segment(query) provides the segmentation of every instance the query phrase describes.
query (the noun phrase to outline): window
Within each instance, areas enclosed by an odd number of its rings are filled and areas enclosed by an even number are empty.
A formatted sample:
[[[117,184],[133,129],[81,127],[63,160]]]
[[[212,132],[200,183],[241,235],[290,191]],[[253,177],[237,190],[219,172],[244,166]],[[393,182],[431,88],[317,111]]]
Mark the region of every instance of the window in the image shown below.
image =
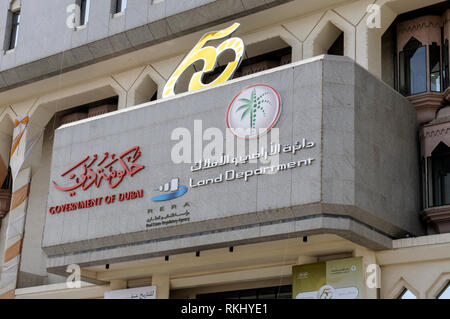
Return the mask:
[[[405,288],[402,292],[397,299],[417,299],[417,298],[410,290]]]
[[[19,28],[20,22],[20,11],[15,11],[17,12],[10,12],[11,26],[9,42],[7,49],[10,50],[14,49],[17,45]]]
[[[437,297],[437,299],[450,299],[450,281],[446,286],[439,294]]]
[[[427,190],[426,185],[427,187],[426,180],[426,159],[422,158],[421,163],[421,180],[422,198],[422,205],[424,209],[428,207],[427,202],[427,200],[426,196]]]
[[[89,20],[90,4],[90,0],[78,0],[78,4],[80,8],[80,26],[86,25],[87,24]]]
[[[447,87],[449,87],[450,82],[449,79],[449,41],[446,39],[444,43],[443,52],[443,87],[444,91]]]
[[[78,106],[59,112],[56,117],[57,126],[59,126],[77,121],[88,118],[93,117],[111,112],[117,110],[118,106],[118,96],[114,96],[112,97],[96,101],[86,104]]]
[[[440,92],[441,90],[441,78],[440,55],[440,46],[434,44],[430,46],[429,47],[430,72],[430,90],[433,92]]]
[[[341,33],[336,40],[331,46],[327,52],[327,54],[332,55],[344,56],[344,34],[342,31]]]
[[[394,89],[398,91],[399,90],[398,85],[398,63],[397,56],[395,53],[393,56],[393,62],[394,78],[393,76],[394,84]]]
[[[112,3],[112,12],[113,14],[123,12],[125,11],[127,4],[127,0],[113,0]]]
[[[429,190],[430,194],[430,202],[432,197],[432,202],[430,206],[437,206],[450,205],[450,149],[448,146],[441,142],[432,153],[431,160],[431,171],[429,168],[429,177],[431,186]]]
[[[405,95],[411,95],[426,92],[427,90],[427,75],[426,52],[426,46],[423,46],[419,41],[412,37],[409,42],[405,46],[399,57],[400,61],[400,92]]]

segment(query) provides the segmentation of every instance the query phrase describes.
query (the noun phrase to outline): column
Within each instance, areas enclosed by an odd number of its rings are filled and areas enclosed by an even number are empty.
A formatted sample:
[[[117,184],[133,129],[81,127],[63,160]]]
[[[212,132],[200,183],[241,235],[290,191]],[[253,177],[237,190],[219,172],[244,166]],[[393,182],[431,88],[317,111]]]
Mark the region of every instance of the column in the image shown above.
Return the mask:
[[[170,295],[170,279],[169,274],[158,274],[153,276],[152,277],[152,285],[156,286],[156,299],[169,299]]]
[[[372,270],[369,270],[372,272],[367,272],[369,265],[376,265],[376,259],[375,252],[366,249],[355,247],[353,251],[353,257],[363,257],[363,264],[364,284],[364,288],[365,286],[363,298],[368,299],[378,299],[378,295],[377,290],[380,288],[370,288],[367,283],[369,275],[370,276],[378,275]],[[381,283],[381,279],[378,283],[379,284]],[[378,274],[380,276],[382,275]]]
[[[3,267],[0,276],[0,299],[11,299],[15,297],[14,293],[16,288],[19,269],[21,251],[24,234],[25,219],[26,215],[31,176],[31,168],[27,168],[19,172],[16,178],[13,182],[13,189],[7,228],[5,250],[3,258]]]

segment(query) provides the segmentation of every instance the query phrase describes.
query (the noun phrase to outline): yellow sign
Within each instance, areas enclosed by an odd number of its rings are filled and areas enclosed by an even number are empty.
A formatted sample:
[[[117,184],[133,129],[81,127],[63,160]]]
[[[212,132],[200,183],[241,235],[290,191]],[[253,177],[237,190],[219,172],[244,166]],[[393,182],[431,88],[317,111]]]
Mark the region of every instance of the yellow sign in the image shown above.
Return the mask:
[[[360,299],[363,297],[364,283],[363,262],[362,257],[356,257],[329,261],[311,264],[294,266],[292,271],[293,277],[293,299]]]
[[[223,30],[210,32],[204,35],[196,45],[189,53],[171,76],[165,86],[163,92],[162,97],[169,97],[175,95],[175,87],[180,77],[187,68],[197,61],[202,60],[205,62],[202,70],[194,73],[190,81],[188,90],[191,91],[215,85],[226,81],[231,78],[241,62],[244,54],[244,44],[241,38],[234,37],[222,42],[217,48],[212,46],[203,46],[209,41],[221,39],[226,37],[234,32],[241,24],[235,22],[233,25]],[[205,84],[202,81],[203,74],[214,70],[216,66],[218,57],[226,50],[232,50],[236,53],[233,61],[229,62],[223,72],[211,83]]]

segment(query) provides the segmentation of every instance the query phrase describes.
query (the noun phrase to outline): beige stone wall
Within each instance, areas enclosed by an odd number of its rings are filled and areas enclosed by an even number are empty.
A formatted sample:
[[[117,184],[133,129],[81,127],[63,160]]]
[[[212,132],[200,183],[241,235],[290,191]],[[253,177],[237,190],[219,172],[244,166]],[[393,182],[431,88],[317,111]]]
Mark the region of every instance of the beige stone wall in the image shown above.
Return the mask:
[[[381,298],[397,298],[405,288],[408,289],[420,299],[435,299],[450,281],[450,234],[443,234],[398,240],[394,241],[394,249],[376,253],[377,261],[381,266],[381,275],[382,281]]]
[[[102,265],[83,269],[84,274],[103,280],[105,285],[83,284],[81,289],[69,289],[63,284],[21,289],[16,290],[17,298],[102,298],[105,291],[113,289],[122,289],[153,285],[160,286],[159,298],[167,298],[169,288],[171,298],[195,298],[196,294],[256,288],[291,284],[292,265],[312,263],[319,261],[357,256],[363,256],[364,267],[376,262],[381,268],[381,288],[378,294],[377,289],[367,287],[363,294],[365,298],[378,298],[388,299],[397,298],[406,287],[419,298],[435,298],[450,281],[450,234],[445,234],[394,241],[394,249],[387,251],[373,252],[335,236],[321,235],[308,237],[308,243],[302,243],[302,238],[234,247],[232,254],[226,249],[202,251],[200,257],[196,257],[194,252],[172,256],[168,262],[162,257],[118,264],[106,272]]]

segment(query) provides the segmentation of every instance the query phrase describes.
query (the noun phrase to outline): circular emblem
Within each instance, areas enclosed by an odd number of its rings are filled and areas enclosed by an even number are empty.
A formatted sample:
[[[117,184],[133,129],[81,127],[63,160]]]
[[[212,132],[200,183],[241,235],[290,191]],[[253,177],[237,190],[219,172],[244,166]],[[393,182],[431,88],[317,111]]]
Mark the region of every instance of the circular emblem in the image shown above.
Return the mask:
[[[275,125],[279,117],[281,110],[281,101],[280,96],[275,89],[267,85],[260,84],[248,87],[235,96],[230,105],[227,112],[227,126],[236,137],[247,139],[256,138],[265,134]]]

